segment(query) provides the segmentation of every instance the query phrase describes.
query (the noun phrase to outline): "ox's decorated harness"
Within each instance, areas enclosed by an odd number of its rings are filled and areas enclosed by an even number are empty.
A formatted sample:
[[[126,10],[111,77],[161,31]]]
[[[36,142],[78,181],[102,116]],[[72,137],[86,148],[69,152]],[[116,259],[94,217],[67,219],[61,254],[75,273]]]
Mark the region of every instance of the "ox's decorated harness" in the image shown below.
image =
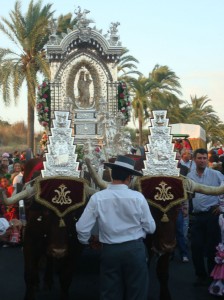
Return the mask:
[[[51,177],[42,179],[38,179],[36,183],[37,187],[37,193],[35,199],[37,202],[53,211],[60,219],[59,227],[64,227],[65,225],[64,219],[65,215],[78,208],[85,204],[86,198],[84,186],[86,182],[84,181],[86,180],[73,177],[57,176],[59,177]]]

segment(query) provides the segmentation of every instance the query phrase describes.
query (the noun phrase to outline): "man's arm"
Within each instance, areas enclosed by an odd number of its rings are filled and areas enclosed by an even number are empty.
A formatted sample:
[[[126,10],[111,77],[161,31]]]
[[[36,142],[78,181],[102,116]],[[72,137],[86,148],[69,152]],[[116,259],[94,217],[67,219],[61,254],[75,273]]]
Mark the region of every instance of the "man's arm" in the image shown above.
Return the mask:
[[[144,198],[142,202],[142,216],[141,220],[142,226],[146,233],[148,234],[152,234],[154,233],[156,229],[156,225],[151,213],[149,206],[146,199]]]
[[[91,236],[91,231],[93,227],[96,222],[97,215],[96,214],[96,207],[95,203],[91,197],[83,213],[80,218],[76,224],[76,230],[78,234],[78,238],[81,244],[89,244],[89,240]]]

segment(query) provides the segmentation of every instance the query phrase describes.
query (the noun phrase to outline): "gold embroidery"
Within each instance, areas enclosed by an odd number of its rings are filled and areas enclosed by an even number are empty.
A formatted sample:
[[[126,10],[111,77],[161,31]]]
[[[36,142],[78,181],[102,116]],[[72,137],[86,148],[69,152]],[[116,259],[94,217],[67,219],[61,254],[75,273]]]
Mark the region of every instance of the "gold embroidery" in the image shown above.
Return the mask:
[[[168,191],[173,188],[169,186],[167,188],[166,186],[167,184],[163,181],[158,185],[162,187],[160,188],[161,187],[156,187],[157,191],[158,190],[160,191],[158,192],[157,193],[154,197],[155,200],[163,201],[172,200],[174,199],[174,195],[170,192]]]
[[[62,183],[59,187],[60,191],[58,190],[53,190],[58,194],[52,199],[52,203],[63,205],[66,204],[71,204],[72,202],[71,198],[67,195],[71,193],[71,191],[64,191],[68,188],[63,184]]]

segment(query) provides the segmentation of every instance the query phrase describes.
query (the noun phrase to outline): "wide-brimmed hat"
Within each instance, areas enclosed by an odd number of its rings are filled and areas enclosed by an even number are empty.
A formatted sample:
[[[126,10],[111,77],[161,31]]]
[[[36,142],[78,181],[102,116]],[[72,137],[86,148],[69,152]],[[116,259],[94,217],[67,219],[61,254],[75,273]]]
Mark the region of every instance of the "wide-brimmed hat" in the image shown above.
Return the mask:
[[[144,175],[140,172],[134,169],[135,163],[136,162],[132,159],[128,157],[122,155],[118,155],[114,163],[105,162],[104,165],[112,169],[119,168],[126,170],[131,174],[137,176],[141,176]]]

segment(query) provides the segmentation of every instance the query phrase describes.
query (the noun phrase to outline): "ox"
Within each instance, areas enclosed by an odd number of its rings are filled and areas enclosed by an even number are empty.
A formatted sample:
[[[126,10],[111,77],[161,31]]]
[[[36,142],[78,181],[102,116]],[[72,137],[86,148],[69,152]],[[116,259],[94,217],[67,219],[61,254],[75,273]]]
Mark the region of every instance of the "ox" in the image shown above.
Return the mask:
[[[78,179],[78,183],[84,187],[83,194],[83,201],[78,204],[74,209],[68,209],[68,213],[59,215],[54,212],[58,211],[48,205],[43,205],[45,201],[37,202],[37,187],[38,179],[35,179],[35,185],[31,187],[28,184],[26,189],[9,198],[5,198],[5,203],[8,205],[16,202],[21,199],[26,199],[25,204],[25,208],[27,224],[26,224],[23,236],[24,272],[24,276],[26,287],[24,300],[34,300],[39,283],[39,266],[45,257],[46,267],[43,277],[44,283],[44,287],[50,289],[53,282],[53,272],[56,267],[58,273],[60,285],[60,300],[68,300],[69,287],[71,283],[75,265],[81,255],[82,247],[77,238],[75,228],[75,224],[81,214],[84,207],[86,194],[89,192],[88,186],[84,180],[75,178],[71,185],[76,184]],[[25,183],[32,179],[34,171],[38,171],[42,169],[43,163],[41,159],[31,159],[25,164],[24,179]],[[72,193],[70,198],[79,197],[79,193]],[[42,184],[44,179],[38,181]],[[61,177],[59,181],[65,180]],[[62,221],[63,225],[59,222]]]
[[[146,237],[145,243],[149,253],[149,257],[153,257],[151,256],[157,253],[158,257],[156,269],[157,276],[160,286],[160,293],[159,300],[171,300],[171,296],[168,285],[169,272],[169,268],[170,254],[174,251],[176,244],[176,222],[178,211],[178,206],[173,206],[165,213],[166,220],[164,223],[164,213],[156,207],[149,204],[152,215],[156,223],[156,230],[154,234]],[[216,187],[212,187],[199,184],[194,182],[186,177],[180,176],[181,180],[183,183],[183,190],[191,194],[197,192],[206,194],[211,195],[219,195],[224,193],[224,186]],[[108,183],[101,179],[93,168],[89,159],[90,158],[86,158],[85,161],[88,168],[90,174],[96,185],[102,189],[106,188]],[[139,182],[135,182],[132,187],[139,190],[140,187]],[[141,161],[137,161],[138,170],[144,167]],[[152,190],[152,186],[150,184],[148,190]],[[138,180],[144,180],[144,176]],[[134,157],[129,155],[129,157],[134,158]],[[146,198],[148,197],[143,193]]]

